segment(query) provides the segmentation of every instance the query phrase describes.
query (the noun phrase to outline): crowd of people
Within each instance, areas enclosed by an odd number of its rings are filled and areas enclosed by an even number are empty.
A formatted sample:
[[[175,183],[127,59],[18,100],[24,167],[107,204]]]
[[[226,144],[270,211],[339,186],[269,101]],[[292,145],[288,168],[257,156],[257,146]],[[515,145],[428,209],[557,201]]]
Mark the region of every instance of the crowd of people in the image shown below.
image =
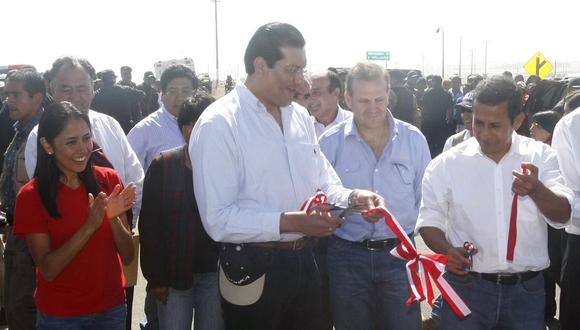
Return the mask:
[[[424,76],[419,70],[388,70],[369,62],[356,63],[347,73],[331,68],[321,72],[306,72],[305,38],[293,25],[273,22],[260,27],[249,40],[244,57],[247,78],[236,83],[228,76],[225,95],[215,99],[191,69],[180,64],[167,67],[158,79],[148,70],[140,86],[133,83],[130,66],[120,67],[121,81],[110,68],[97,73],[88,60],[69,56],[56,59],[51,68],[42,74],[32,67],[9,72],[3,88],[0,115],[0,147],[2,170],[0,177],[0,207],[5,217],[5,246],[0,244],[1,313],[10,329],[131,329],[134,287],[126,278],[137,254],[134,235],[138,233],[141,270],[147,282],[143,329],[264,329],[544,329],[580,329],[580,249],[580,124],[580,79],[561,82],[566,89],[549,104],[536,105],[544,81],[532,75],[527,81],[506,71],[500,76],[469,75],[464,85],[460,77]],[[420,235],[429,248],[446,260],[445,280],[472,312],[462,318],[446,296],[434,299],[432,317],[422,321],[419,303],[409,304],[408,261],[389,252],[403,242],[400,234],[392,231],[381,209],[392,215],[404,236]],[[556,303],[555,285],[561,288],[560,301]]]

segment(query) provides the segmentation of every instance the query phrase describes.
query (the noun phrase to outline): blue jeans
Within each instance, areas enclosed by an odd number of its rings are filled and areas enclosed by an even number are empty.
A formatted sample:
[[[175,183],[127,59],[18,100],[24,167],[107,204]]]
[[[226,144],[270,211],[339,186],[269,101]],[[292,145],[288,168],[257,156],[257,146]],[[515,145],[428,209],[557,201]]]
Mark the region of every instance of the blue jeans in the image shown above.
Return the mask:
[[[160,330],[170,330],[191,329],[195,310],[195,318],[194,329],[199,330],[220,330],[224,328],[218,283],[218,275],[215,271],[210,273],[204,273],[194,274],[193,286],[186,290],[180,290],[169,288],[169,295],[166,305],[157,300],[157,310]]]
[[[370,250],[333,236],[329,239],[327,260],[330,283],[330,292],[333,311],[334,325],[337,330],[348,329],[421,329],[420,305],[415,303],[410,306],[406,304],[409,294],[408,282],[405,267],[405,261],[401,260],[390,255],[389,251],[394,246],[379,250]]]
[[[471,275],[462,276],[446,273],[445,278],[470,309],[472,314],[462,320],[458,317],[444,299],[440,311],[440,323],[441,329],[459,329],[463,330],[480,329],[540,330],[545,328],[544,323],[544,307],[545,303],[544,280],[541,273],[533,278],[521,283],[513,285],[504,285],[481,279]]]
[[[99,330],[103,329],[114,330],[126,330],[126,305],[123,303],[102,312],[93,314],[87,314],[76,316],[67,317],[53,316],[46,315],[40,311],[37,312],[37,330]]]

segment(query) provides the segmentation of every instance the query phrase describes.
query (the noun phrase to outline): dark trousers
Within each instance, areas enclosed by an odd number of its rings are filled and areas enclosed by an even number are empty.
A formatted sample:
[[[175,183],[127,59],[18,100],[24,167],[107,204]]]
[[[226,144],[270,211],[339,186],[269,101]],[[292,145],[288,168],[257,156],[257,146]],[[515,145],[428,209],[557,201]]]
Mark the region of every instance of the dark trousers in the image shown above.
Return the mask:
[[[557,309],[556,292],[556,284],[561,285],[560,278],[561,278],[562,260],[565,251],[566,243],[566,233],[564,229],[556,229],[548,225],[548,250],[550,261],[550,266],[543,271],[545,286],[546,297],[545,312],[545,320],[547,321],[555,318]]]
[[[134,291],[134,287],[127,287],[126,289],[125,287],[126,301],[126,312],[127,310],[126,319],[126,328],[127,330],[131,330],[132,316],[132,310]]]
[[[33,296],[36,287],[35,276],[35,265],[24,240],[14,237],[11,231],[9,231],[5,252],[5,304],[6,316],[8,325],[11,330],[20,330],[35,329],[37,312]]]
[[[566,248],[562,263],[562,269],[560,307],[560,322],[563,330],[567,330],[580,329],[580,235],[576,235],[568,233]]]
[[[329,237],[323,237],[318,239],[315,249],[315,258],[320,275],[321,283],[321,305],[322,313],[320,317],[321,319],[321,330],[332,330],[334,325],[332,315],[332,309],[330,297],[330,293],[329,278],[327,260],[328,241]]]
[[[306,247],[302,250],[278,249],[270,249],[271,258],[271,265],[267,271],[263,293],[259,300],[255,304],[247,306],[238,306],[229,303],[222,298],[222,305],[226,325],[226,329],[245,330],[263,330],[279,329],[316,330],[320,329],[321,302],[320,279],[311,247]]]

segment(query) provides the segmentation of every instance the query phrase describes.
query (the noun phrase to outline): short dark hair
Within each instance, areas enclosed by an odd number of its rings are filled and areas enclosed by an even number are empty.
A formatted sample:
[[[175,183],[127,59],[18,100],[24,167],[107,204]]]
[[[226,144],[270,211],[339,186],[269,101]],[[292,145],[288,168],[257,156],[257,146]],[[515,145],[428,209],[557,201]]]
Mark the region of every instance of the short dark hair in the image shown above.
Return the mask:
[[[59,186],[59,179],[62,174],[57,165],[54,155],[49,155],[42,146],[40,141],[43,137],[48,143],[52,144],[55,137],[59,135],[65,127],[69,120],[73,118],[82,119],[87,125],[91,129],[90,121],[87,114],[83,113],[72,104],[68,102],[55,102],[48,106],[41,117],[38,127],[37,150],[37,164],[34,176],[37,180],[41,201],[51,217],[56,219],[61,217],[56,200]],[[80,180],[84,185],[86,190],[96,196],[101,191],[93,172],[93,165],[92,156],[90,156],[86,167],[82,172],[78,174]]]
[[[180,130],[186,125],[195,124],[205,109],[216,100],[210,95],[206,93],[198,93],[191,98],[186,101],[181,107],[177,118],[178,126]]]
[[[564,101],[565,106],[567,105],[568,107],[571,111],[576,109],[576,108],[580,107],[580,91],[575,91],[566,96]]]
[[[351,69],[347,77],[346,86],[348,94],[352,96],[352,85],[355,80],[373,81],[377,79],[384,79],[387,87],[387,92],[390,88],[390,77],[388,73],[382,67],[377,64],[369,62],[359,62]]]
[[[132,68],[128,66],[121,66],[120,69],[120,71],[128,71],[132,72]]]
[[[63,56],[65,57],[58,58],[52,65],[49,76],[51,81],[56,77],[56,75],[63,66],[78,67],[83,68],[87,73],[92,80],[96,80],[96,73],[94,68],[89,61],[83,58],[78,58],[70,56]]]
[[[326,75],[329,81],[329,85],[328,92],[331,93],[338,88],[339,92],[339,96],[343,94],[344,90],[344,89],[342,81],[336,72],[329,70],[327,70]]]
[[[263,25],[254,33],[247,46],[244,57],[244,61],[246,73],[250,75],[255,72],[254,61],[257,57],[263,57],[269,68],[272,68],[277,61],[284,58],[280,48],[285,47],[303,48],[305,45],[305,41],[301,33],[293,26],[286,23],[274,22]]]
[[[431,80],[433,85],[442,86],[442,84],[443,80],[441,76],[437,75],[432,75]]]
[[[451,79],[451,82],[459,82],[461,85],[461,81],[462,83],[461,77],[457,76],[453,76]]]
[[[520,90],[514,82],[514,81],[503,76],[494,76],[480,82],[475,89],[475,102],[487,105],[494,106],[507,102],[508,108],[508,114],[511,122],[513,123],[516,117],[521,113],[522,107],[522,94]]]
[[[46,87],[40,73],[33,69],[27,68],[23,68],[25,69],[20,69],[10,74],[6,81],[17,82],[21,82],[25,91],[27,92],[30,97],[36,94],[41,93],[44,99],[46,91]]]
[[[184,78],[190,80],[192,84],[194,90],[198,88],[199,84],[198,78],[193,71],[189,68],[183,65],[179,64],[175,64],[170,66],[161,74],[160,80],[161,90],[164,94],[170,81],[177,78]]]

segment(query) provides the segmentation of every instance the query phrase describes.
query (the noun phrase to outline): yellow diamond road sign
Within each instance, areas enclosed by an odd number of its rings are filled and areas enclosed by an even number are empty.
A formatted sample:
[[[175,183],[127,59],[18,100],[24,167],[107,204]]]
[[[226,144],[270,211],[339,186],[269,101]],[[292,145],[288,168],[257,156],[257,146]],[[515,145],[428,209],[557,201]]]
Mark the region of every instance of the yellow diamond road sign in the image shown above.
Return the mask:
[[[553,66],[545,57],[541,52],[537,52],[524,66],[524,69],[531,75],[537,75],[541,78],[545,77],[553,70]]]

